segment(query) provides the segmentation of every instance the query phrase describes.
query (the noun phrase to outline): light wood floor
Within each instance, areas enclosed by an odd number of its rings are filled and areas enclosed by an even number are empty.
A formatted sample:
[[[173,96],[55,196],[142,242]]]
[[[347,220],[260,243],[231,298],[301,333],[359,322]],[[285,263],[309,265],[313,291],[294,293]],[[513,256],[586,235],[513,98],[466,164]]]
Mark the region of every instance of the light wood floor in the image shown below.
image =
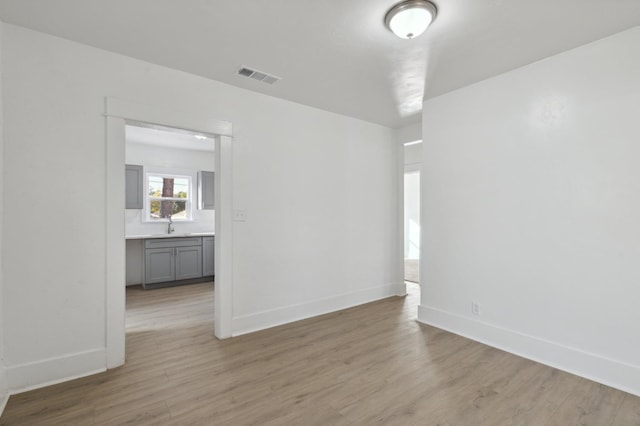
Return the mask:
[[[7,425],[101,424],[166,425],[376,425],[640,425],[640,398],[571,375],[416,322],[416,292],[405,298],[394,298],[224,341],[214,339],[212,329],[213,294],[211,283],[147,291],[137,288],[127,290],[127,364],[108,372],[11,397],[1,423]]]
[[[404,267],[405,275],[404,277],[405,281],[409,281],[415,283],[419,283],[420,269],[420,263],[419,259],[407,259],[405,257],[404,263]]]

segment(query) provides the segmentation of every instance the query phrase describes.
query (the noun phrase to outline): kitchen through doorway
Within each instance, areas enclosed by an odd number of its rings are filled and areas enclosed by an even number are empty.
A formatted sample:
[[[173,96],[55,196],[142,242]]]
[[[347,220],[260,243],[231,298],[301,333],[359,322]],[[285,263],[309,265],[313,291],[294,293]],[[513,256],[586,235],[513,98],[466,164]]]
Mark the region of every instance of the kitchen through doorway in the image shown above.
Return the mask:
[[[143,333],[157,333],[163,330],[209,324],[211,331],[214,319],[215,233],[215,135],[141,123],[127,123],[125,127],[126,199],[125,211],[126,277],[126,326],[127,342]]]

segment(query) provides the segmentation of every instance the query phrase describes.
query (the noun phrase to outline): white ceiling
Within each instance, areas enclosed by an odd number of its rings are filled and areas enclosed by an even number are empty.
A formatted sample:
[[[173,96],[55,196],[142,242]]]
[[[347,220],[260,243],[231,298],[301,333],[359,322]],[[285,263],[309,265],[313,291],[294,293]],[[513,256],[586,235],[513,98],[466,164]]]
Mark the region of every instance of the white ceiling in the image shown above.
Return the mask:
[[[180,129],[173,129],[161,126],[145,125],[125,125],[126,138],[126,142],[129,143],[158,146],[166,148],[202,151],[215,151],[215,139],[211,136]]]
[[[420,37],[409,41],[396,38],[383,25],[384,15],[396,0],[165,0],[0,0],[0,17],[4,21],[259,92],[391,127],[400,127],[420,121],[421,100],[441,94],[640,24],[640,0],[435,0],[439,13],[433,25]],[[273,86],[238,76],[234,73],[242,64],[283,78]]]

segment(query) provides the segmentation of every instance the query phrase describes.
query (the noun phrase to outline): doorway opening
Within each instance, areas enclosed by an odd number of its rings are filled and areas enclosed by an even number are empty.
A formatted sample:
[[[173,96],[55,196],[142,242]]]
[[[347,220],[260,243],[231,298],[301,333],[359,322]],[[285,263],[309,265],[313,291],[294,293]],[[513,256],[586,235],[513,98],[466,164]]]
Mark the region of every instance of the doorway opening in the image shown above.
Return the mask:
[[[145,347],[143,342],[151,336],[157,341],[162,340],[164,335],[175,330],[203,326],[210,330],[214,328],[215,224],[215,135],[161,126],[130,122],[125,125],[125,182],[126,306],[126,342],[139,350]]]
[[[186,105],[145,104],[107,97],[105,101],[106,135],[106,182],[105,195],[106,201],[105,254],[107,267],[105,272],[106,366],[109,370],[125,363],[126,248],[125,239],[125,222],[123,218],[126,197],[125,148],[126,125],[143,123],[147,126],[196,132],[205,135],[215,135],[215,231],[214,256],[215,260],[214,335],[219,338],[232,337],[233,305],[233,262],[232,241],[233,237],[232,214],[232,123],[225,121],[213,119],[211,111]],[[162,201],[184,201],[177,197],[166,197]]]
[[[404,277],[408,289],[413,285],[419,289],[420,279],[421,234],[420,219],[420,172],[422,149],[422,145],[421,140],[404,144],[404,179],[403,183],[404,203]]]
[[[405,270],[405,281],[416,283],[420,282],[420,171],[412,171],[404,174],[404,248]]]

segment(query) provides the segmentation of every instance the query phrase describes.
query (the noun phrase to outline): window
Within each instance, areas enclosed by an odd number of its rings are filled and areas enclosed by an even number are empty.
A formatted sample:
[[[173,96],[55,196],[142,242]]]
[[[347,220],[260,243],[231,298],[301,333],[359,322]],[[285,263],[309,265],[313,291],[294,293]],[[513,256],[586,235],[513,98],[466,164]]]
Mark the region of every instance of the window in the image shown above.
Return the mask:
[[[187,221],[192,220],[191,208],[192,200],[192,176],[175,175],[156,173],[147,173],[146,178],[147,198],[145,206],[147,221],[166,221],[170,216],[173,221]]]

